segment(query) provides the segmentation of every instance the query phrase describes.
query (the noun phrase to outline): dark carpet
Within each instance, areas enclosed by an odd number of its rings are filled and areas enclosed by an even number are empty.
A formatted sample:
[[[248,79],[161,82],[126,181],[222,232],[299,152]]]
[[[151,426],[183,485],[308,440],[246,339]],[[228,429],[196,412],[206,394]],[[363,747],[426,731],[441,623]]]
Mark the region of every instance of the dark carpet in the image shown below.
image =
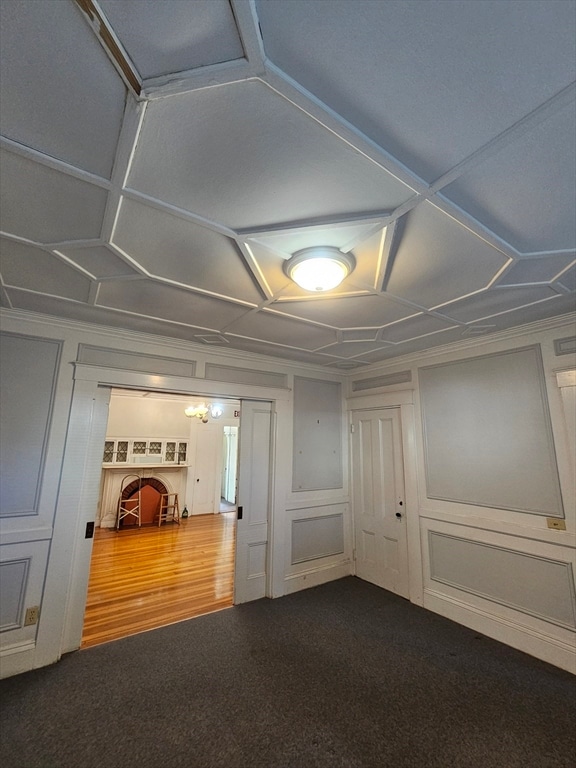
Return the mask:
[[[476,633],[358,579],[350,577],[276,600],[262,600],[68,655],[57,664],[1,681],[0,765],[5,768],[572,768],[576,765],[576,677]]]

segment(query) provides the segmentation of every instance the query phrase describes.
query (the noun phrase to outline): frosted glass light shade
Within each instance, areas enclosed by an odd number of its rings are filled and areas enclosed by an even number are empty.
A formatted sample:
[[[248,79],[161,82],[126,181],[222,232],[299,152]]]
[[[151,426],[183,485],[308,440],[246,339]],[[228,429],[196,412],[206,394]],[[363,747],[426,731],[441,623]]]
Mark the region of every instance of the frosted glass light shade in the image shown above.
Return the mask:
[[[337,287],[351,272],[355,265],[354,258],[349,254],[345,254],[335,247],[314,247],[301,250],[296,253],[285,263],[284,268],[287,275],[303,289],[312,292],[325,292]]]

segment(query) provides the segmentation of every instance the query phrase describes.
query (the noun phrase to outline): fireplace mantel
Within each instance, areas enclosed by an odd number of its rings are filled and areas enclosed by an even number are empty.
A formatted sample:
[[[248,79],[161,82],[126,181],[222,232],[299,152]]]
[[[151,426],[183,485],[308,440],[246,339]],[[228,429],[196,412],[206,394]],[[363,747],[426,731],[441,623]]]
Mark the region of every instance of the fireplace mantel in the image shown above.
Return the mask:
[[[120,497],[123,479],[128,475],[156,479],[163,483],[169,493],[178,493],[181,501],[185,498],[188,468],[188,464],[125,464],[123,465],[103,466],[102,477],[102,489],[99,513],[96,523],[99,527],[114,528],[116,524],[118,501]]]

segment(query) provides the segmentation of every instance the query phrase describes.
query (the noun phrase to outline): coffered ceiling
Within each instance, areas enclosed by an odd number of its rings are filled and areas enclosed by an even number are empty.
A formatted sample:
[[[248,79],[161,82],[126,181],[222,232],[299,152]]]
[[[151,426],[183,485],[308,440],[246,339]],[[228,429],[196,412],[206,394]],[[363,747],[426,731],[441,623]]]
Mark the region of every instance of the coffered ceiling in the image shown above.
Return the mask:
[[[344,369],[350,369],[443,344],[571,312],[575,309],[576,256],[576,1],[567,0],[101,0],[1,0],[1,306]],[[333,245],[355,257],[357,267],[338,288],[327,294],[308,294],[289,280],[282,265],[295,251],[314,245]]]

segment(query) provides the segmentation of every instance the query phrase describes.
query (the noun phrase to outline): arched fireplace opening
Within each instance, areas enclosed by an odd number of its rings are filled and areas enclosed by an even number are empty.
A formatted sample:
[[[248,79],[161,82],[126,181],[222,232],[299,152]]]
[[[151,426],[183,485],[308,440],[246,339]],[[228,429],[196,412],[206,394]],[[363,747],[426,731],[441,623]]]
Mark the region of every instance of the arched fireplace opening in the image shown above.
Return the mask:
[[[169,493],[169,491],[165,484],[157,478],[150,477],[135,480],[127,485],[122,492],[122,502],[125,502],[136,496],[140,487],[141,499],[141,525],[153,524],[158,515],[161,495]]]

